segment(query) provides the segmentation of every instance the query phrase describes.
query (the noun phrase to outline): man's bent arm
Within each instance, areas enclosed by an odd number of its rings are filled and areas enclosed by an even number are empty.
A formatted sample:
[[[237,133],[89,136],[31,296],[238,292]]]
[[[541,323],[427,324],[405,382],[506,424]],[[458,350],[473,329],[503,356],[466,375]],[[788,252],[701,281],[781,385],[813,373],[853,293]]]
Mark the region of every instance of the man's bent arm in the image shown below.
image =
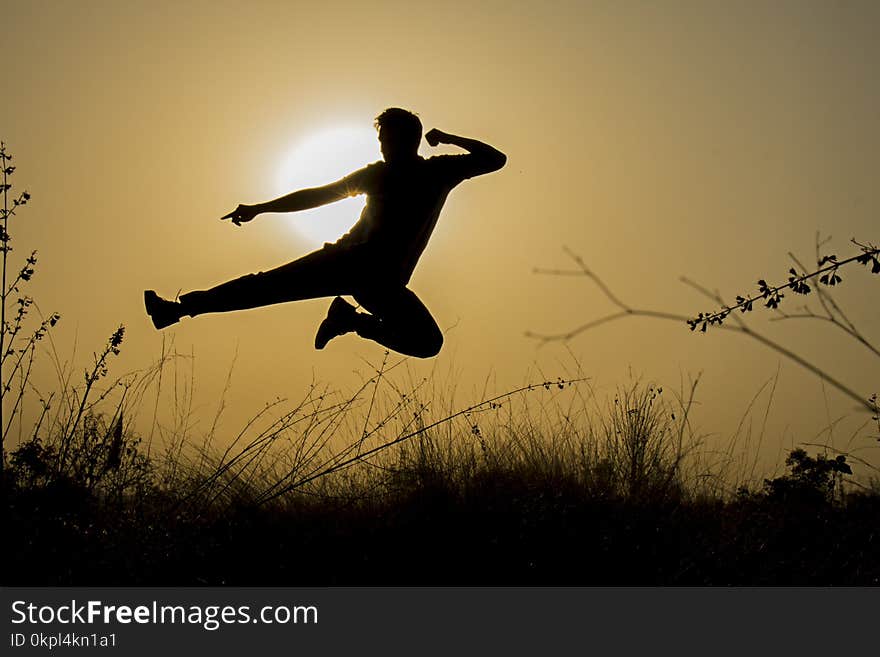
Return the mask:
[[[495,171],[503,167],[507,160],[506,155],[497,149],[481,141],[444,132],[433,128],[425,136],[429,144],[433,146],[442,143],[457,146],[467,151],[483,165],[484,173]]]

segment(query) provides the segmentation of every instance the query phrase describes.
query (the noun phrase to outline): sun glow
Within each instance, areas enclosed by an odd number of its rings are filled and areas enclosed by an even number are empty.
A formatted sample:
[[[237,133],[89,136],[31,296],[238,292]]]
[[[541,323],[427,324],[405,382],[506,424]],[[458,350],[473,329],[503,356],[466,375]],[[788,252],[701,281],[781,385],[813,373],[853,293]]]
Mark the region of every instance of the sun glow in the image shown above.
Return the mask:
[[[372,127],[336,126],[313,133],[294,144],[280,166],[278,177],[278,194],[283,195],[299,189],[319,186],[334,182],[364,166],[381,158],[376,132]],[[300,238],[312,248],[317,248],[342,236],[357,220],[365,204],[364,195],[345,199],[317,208],[292,214],[285,219]]]

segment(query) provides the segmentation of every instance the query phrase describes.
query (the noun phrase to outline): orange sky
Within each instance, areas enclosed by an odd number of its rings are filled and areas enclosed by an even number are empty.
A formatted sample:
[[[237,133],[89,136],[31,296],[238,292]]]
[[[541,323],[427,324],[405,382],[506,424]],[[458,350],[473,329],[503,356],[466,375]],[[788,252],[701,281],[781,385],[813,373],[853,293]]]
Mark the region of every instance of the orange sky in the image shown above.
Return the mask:
[[[335,126],[371,127],[373,117],[387,105],[411,108],[431,127],[485,140],[509,155],[503,171],[465,183],[454,191],[411,284],[448,333],[439,359],[411,365],[415,373],[454,371],[464,392],[492,376],[499,390],[518,384],[537,369],[553,375],[572,359],[562,344],[537,349],[525,331],[557,332],[605,313],[611,308],[585,281],[536,276],[533,267],[567,267],[563,245],[577,251],[629,304],[690,314],[707,309],[707,302],[677,280],[683,274],[730,296],[750,290],[758,278],[785,280],[789,249],[811,260],[816,231],[835,236],[834,251],[849,254],[848,238],[877,241],[880,92],[875,63],[880,61],[880,5],[873,2],[448,2],[437,5],[417,2],[51,2],[3,3],[5,96],[0,106],[0,135],[17,159],[16,184],[31,191],[34,200],[12,230],[19,253],[38,248],[42,259],[31,292],[43,310],[64,315],[56,336],[59,351],[84,363],[120,322],[128,328],[118,373],[144,367],[159,354],[162,340],[143,313],[141,293],[148,287],[170,296],[293,260],[312,248],[296,231],[298,216],[268,215],[239,229],[217,219],[240,203],[277,197],[279,171],[298,143]],[[782,367],[768,438],[770,463],[788,444],[815,439],[831,417],[862,421],[849,403],[779,356],[739,337],[719,333],[694,337],[683,324],[631,319],[596,329],[568,345],[600,391],[626,379],[628,369],[672,388],[685,376],[703,373],[698,421],[706,433],[729,434],[760,385]],[[172,331],[175,347],[196,357],[197,407],[213,410],[235,352],[230,425],[279,395],[296,397],[313,378],[347,389],[383,354],[380,347],[347,335],[318,353],[310,345],[329,301],[319,300],[184,322]],[[867,395],[879,386],[876,362],[818,321],[769,323],[767,313],[754,313],[753,325],[807,355]],[[880,340],[877,279],[854,269],[839,292],[842,302],[866,334]],[[833,436],[842,445],[849,439],[848,428]]]

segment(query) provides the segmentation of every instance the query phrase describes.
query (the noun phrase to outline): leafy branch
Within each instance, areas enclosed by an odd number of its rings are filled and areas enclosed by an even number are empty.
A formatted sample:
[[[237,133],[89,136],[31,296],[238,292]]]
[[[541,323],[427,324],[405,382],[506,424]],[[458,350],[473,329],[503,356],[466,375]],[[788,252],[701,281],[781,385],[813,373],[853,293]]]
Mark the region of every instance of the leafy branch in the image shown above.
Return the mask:
[[[839,272],[840,267],[856,262],[865,266],[872,264],[871,270],[873,274],[880,274],[880,249],[872,244],[863,244],[852,238],[852,243],[859,247],[861,253],[842,260],[835,255],[825,255],[817,260],[817,269],[809,273],[799,273],[793,266],[789,271],[788,283],[772,286],[764,279],[758,280],[758,293],[745,297],[738,294],[735,305],[724,305],[718,312],[702,313],[686,321],[692,332],[699,327],[700,332],[705,332],[709,326],[722,324],[733,311],[739,310],[743,313],[752,312],[754,302],[763,301],[766,308],[777,309],[785,296],[783,290],[790,290],[799,295],[809,295],[814,289],[806,282],[818,278],[818,283],[831,288],[843,282]]]
[[[9,283],[9,255],[12,251],[9,221],[32,198],[27,191],[11,196],[13,186],[10,180],[16,169],[12,164],[13,156],[7,152],[5,143],[0,141],[0,158],[2,206],[0,210],[0,269],[0,342],[0,448],[5,448],[13,421],[19,412],[32,369],[37,343],[44,338],[60,319],[60,315],[53,313],[41,320],[35,329],[21,341],[21,333],[25,326],[25,321],[34,303],[32,298],[20,293],[21,284],[30,281],[35,272],[37,262],[36,251],[31,253],[13,279]],[[10,393],[13,399],[7,415],[7,397]],[[14,297],[14,310],[8,307]],[[4,459],[0,459],[0,468],[5,467]],[[17,381],[17,388],[12,387]]]
[[[10,179],[16,168],[11,165],[12,155],[7,152],[5,143],[0,142],[0,167],[2,171],[2,187],[3,205],[0,217],[0,252],[2,259],[2,283],[0,287],[0,443],[4,449],[9,445],[9,438],[15,419],[21,420],[22,405],[28,390],[40,394],[30,381],[39,343],[45,339],[51,340],[50,333],[60,319],[60,315],[54,312],[40,318],[35,322],[28,321],[31,310],[38,309],[33,299],[20,290],[35,274],[37,262],[36,252],[31,252],[15,275],[10,275],[9,258],[12,238],[8,229],[9,220],[32,198],[26,191],[11,198],[12,185]],[[106,391],[95,390],[98,382],[107,376],[110,358],[119,354],[125,330],[121,325],[110,337],[103,350],[94,356],[94,366],[83,374],[84,384],[81,390],[75,387],[62,391],[62,399],[66,401],[68,408],[62,408],[56,416],[60,431],[53,439],[57,444],[57,470],[60,474],[67,466],[71,446],[78,438],[95,432],[86,425],[95,421],[94,409],[116,386],[112,386]],[[40,428],[49,415],[54,394],[47,399],[40,395],[41,412],[33,431],[33,441],[39,442]],[[5,468],[6,451],[0,460]],[[120,414],[115,422],[122,422]]]

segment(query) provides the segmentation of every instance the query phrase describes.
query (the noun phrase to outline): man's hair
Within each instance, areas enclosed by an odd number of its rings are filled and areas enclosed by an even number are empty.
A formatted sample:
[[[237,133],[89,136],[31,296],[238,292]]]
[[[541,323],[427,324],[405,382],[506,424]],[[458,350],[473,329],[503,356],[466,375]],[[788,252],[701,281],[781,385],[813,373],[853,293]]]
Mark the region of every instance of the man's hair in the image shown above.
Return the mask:
[[[375,127],[379,129],[384,127],[387,131],[392,133],[399,142],[414,144],[417,148],[422,136],[422,125],[420,120],[417,115],[407,110],[399,108],[387,108],[375,118]]]

